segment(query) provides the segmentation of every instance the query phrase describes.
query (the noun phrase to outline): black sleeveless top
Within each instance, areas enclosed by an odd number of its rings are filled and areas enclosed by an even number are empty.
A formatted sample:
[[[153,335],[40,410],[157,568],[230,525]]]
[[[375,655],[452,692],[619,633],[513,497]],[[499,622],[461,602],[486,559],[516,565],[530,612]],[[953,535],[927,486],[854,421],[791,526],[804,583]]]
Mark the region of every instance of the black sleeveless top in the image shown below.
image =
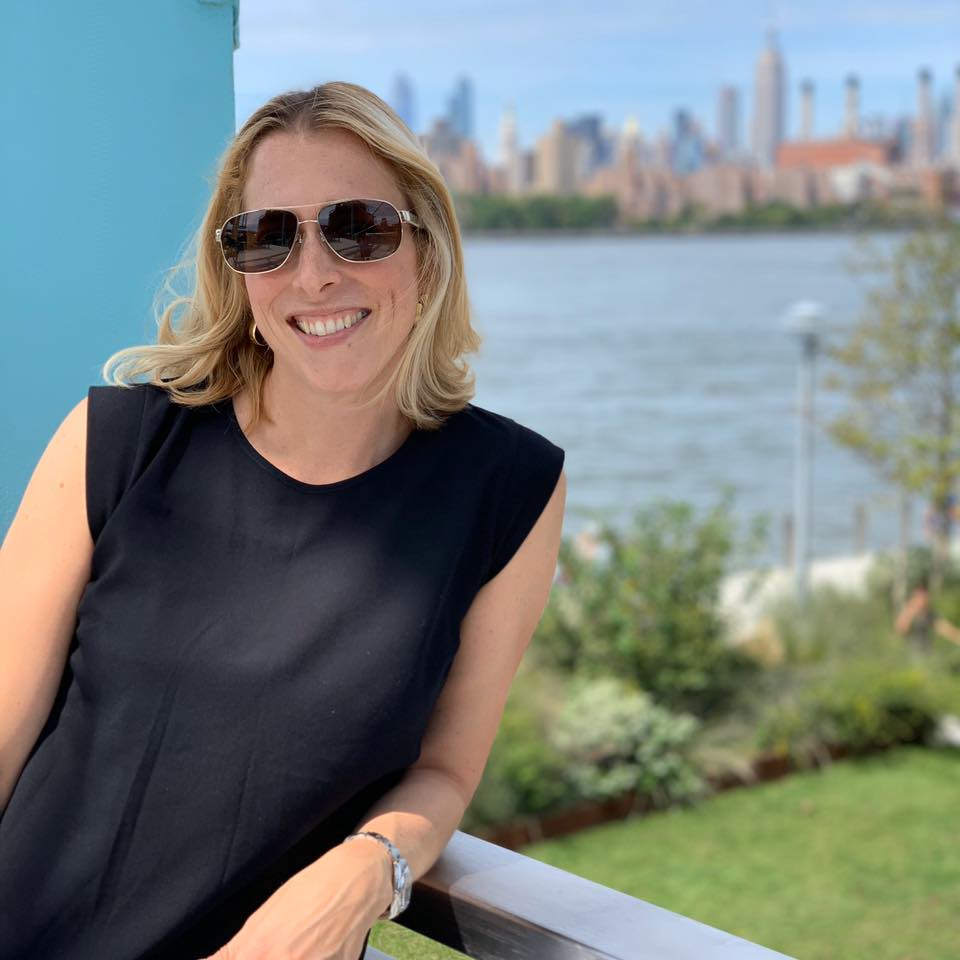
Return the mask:
[[[0,820],[0,956],[5,960],[119,960],[206,957],[224,944],[282,883],[342,840],[419,756],[421,739],[458,647],[460,624],[478,590],[506,565],[539,517],[558,480],[565,451],[509,418],[470,404],[435,431],[416,431],[384,462],[343,481],[315,486],[290,477],[260,455],[241,432],[230,401],[190,409],[172,402],[161,387],[143,384],[131,388],[92,386],[88,401],[87,510],[95,545],[90,580],[81,598],[67,664],[53,708]]]

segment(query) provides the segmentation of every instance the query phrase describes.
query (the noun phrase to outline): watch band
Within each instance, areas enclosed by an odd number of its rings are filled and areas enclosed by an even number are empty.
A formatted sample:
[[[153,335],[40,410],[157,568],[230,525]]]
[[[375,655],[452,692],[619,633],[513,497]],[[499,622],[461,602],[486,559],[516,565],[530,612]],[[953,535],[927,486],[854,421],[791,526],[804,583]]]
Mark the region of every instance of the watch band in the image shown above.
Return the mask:
[[[387,848],[392,860],[393,899],[390,906],[378,919],[393,919],[409,905],[412,886],[411,872],[408,864],[394,844],[386,837],[379,833],[372,831],[360,831],[348,835],[344,841],[359,837],[369,837]]]

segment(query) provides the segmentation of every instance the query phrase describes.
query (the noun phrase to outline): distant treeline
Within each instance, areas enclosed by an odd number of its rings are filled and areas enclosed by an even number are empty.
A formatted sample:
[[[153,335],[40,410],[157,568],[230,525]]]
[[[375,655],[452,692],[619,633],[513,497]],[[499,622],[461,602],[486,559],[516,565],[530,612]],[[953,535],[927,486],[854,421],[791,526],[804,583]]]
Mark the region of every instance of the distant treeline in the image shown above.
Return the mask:
[[[617,225],[618,215],[616,200],[612,195],[598,197],[538,195],[527,197],[513,197],[498,195],[457,194],[454,199],[461,226],[466,230],[497,230],[510,231],[529,230],[612,229]]]
[[[466,231],[497,231],[510,232],[568,230],[632,232],[716,232],[758,229],[763,230],[875,228],[913,228],[937,221],[937,215],[917,207],[893,207],[873,202],[863,202],[801,209],[782,202],[751,206],[736,214],[712,214],[695,204],[673,217],[638,221],[625,221],[619,216],[615,198],[611,195],[595,197],[538,195],[527,197],[513,197],[498,195],[456,194],[454,200],[461,226]]]

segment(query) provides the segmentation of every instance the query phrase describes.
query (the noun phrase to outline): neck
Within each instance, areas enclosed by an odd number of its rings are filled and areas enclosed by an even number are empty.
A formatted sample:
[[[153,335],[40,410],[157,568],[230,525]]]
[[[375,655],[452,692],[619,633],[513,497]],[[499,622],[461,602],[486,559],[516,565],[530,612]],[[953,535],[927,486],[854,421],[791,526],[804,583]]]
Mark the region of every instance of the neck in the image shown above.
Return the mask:
[[[400,413],[390,392],[377,404],[359,409],[357,397],[339,392],[307,391],[276,376],[272,369],[264,384],[264,417],[252,431],[245,429],[253,406],[247,391],[237,397],[235,407],[238,419],[248,438],[260,453],[282,470],[308,483],[333,483],[362,473],[386,459],[401,446],[412,431],[408,420]]]

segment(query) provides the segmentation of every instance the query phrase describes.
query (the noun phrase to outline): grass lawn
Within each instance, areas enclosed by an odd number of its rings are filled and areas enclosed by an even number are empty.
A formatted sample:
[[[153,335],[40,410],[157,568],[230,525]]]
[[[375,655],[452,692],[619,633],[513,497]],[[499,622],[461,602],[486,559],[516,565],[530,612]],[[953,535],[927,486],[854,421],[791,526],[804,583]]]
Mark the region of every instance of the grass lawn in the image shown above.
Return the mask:
[[[903,747],[888,752],[836,764],[827,770],[800,773],[775,782],[719,794],[699,806],[616,822],[526,848],[524,854],[803,960],[956,960],[960,953],[960,755],[956,750]],[[439,960],[463,955],[437,946],[392,923],[378,923],[371,937],[370,944],[403,960]]]

